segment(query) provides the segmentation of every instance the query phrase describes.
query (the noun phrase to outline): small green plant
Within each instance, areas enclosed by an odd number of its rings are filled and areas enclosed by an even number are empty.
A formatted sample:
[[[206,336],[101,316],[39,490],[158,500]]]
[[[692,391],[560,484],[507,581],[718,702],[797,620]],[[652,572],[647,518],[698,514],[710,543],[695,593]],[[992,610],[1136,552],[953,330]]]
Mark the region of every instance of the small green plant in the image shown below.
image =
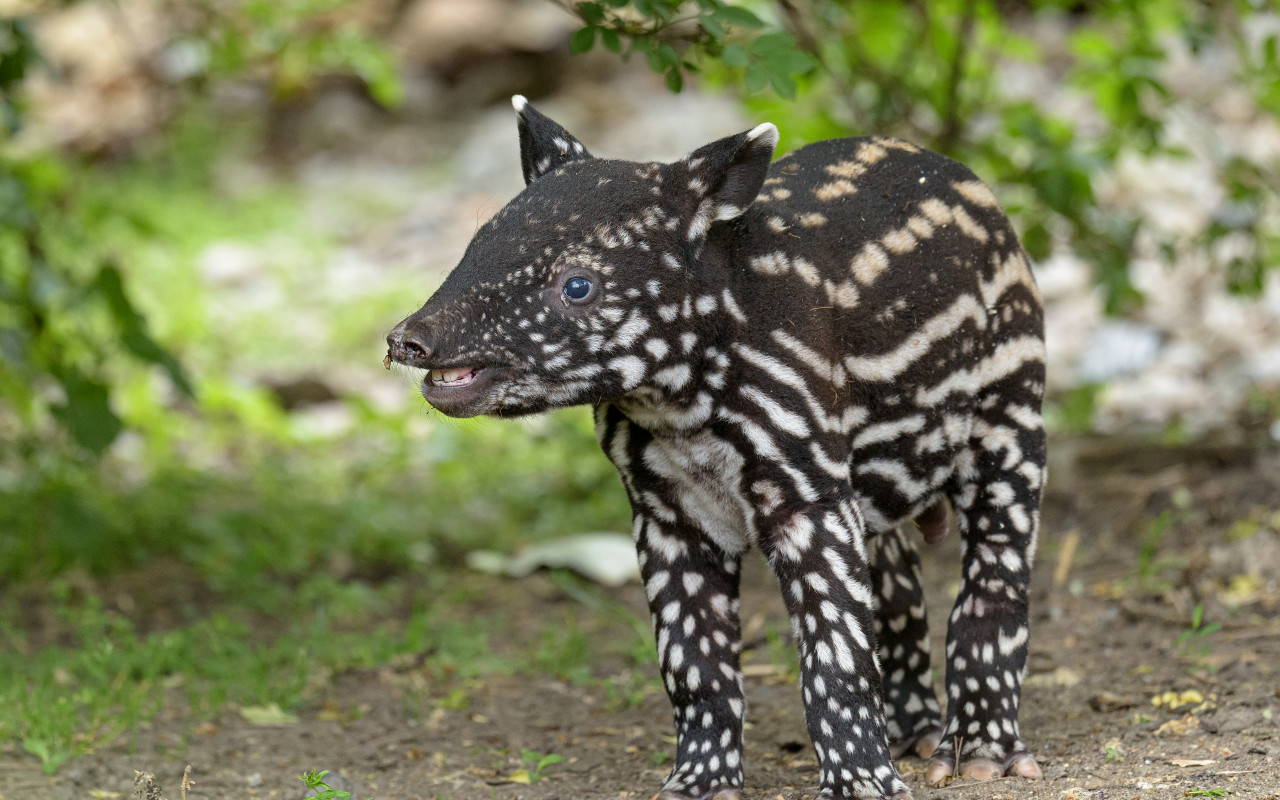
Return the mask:
[[[297,777],[303,782],[308,790],[316,790],[315,800],[350,800],[351,795],[349,791],[338,790],[331,787],[323,778],[329,774],[328,770],[319,771],[311,770]]]
[[[528,774],[531,783],[535,783],[545,778],[545,771],[548,767],[565,761],[564,756],[555,753],[545,754],[522,748],[521,753],[522,762],[529,765]]]
[[[1180,633],[1176,638],[1174,643],[1176,648],[1183,657],[1192,660],[1192,670],[1214,671],[1214,666],[1206,662],[1211,650],[1211,637],[1221,629],[1221,624],[1217,623],[1205,624],[1203,618],[1204,613],[1203,604],[1197,604],[1194,610],[1190,627]]]
[[[1117,741],[1112,741],[1107,743],[1104,747],[1105,760],[1107,763],[1120,762],[1124,760],[1122,749]]]
[[[1223,797],[1233,793],[1232,791],[1224,788],[1203,789],[1198,788],[1186,791],[1184,794],[1185,797]]]
[[[1145,591],[1158,593],[1170,589],[1171,585],[1167,578],[1162,578],[1162,572],[1181,563],[1179,559],[1161,555],[1161,545],[1163,538],[1170,528],[1182,518],[1181,512],[1171,509],[1166,509],[1150,522],[1139,546],[1136,580],[1139,588]]]

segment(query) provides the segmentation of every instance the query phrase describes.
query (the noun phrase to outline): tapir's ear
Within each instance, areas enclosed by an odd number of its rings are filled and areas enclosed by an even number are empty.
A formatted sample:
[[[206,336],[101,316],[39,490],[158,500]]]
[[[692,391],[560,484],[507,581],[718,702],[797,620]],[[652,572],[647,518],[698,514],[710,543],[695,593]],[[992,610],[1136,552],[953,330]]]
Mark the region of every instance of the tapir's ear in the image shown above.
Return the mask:
[[[543,175],[571,162],[593,158],[584,146],[557,123],[535,110],[521,94],[512,97],[512,104],[517,113],[521,153],[521,162],[524,179],[527,185]]]
[[[692,241],[705,234],[711,223],[734,219],[744,214],[761,189],[779,138],[778,129],[771,123],[764,123],[746,132],[725,138],[699,148],[679,162],[687,166],[689,177],[688,189],[694,193],[696,211],[689,226],[687,238]]]

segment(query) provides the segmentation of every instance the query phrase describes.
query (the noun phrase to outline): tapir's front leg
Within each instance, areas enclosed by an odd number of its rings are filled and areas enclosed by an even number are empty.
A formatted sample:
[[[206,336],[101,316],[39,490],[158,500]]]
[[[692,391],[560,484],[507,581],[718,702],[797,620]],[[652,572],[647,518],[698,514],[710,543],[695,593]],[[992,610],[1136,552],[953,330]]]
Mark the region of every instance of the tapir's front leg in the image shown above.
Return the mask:
[[[686,535],[675,527],[638,512],[635,518],[635,536],[656,638],[663,680],[673,707],[677,734],[677,761],[658,796],[659,800],[738,800],[743,783],[742,738],[745,706],[739,660],[741,648],[738,616],[739,556],[725,554],[699,534]]]
[[[775,515],[776,523],[761,533],[761,546],[779,579],[799,647],[803,697],[808,727],[819,759],[822,798],[842,798],[910,800],[911,794],[896,772],[890,753],[881,694],[881,678],[874,657],[873,606],[862,522],[849,501],[812,504],[793,513]]]

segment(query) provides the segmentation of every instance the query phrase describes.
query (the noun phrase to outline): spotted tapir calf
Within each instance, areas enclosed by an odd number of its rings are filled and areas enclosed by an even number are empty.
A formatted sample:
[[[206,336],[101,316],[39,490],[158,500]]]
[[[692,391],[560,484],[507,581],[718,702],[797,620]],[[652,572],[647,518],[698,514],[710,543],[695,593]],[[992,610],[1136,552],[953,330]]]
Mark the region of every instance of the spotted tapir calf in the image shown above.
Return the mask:
[[[931,759],[925,780],[1041,775],[1018,730],[1018,710],[1028,642],[1028,590],[1045,468],[1043,323],[1040,298],[1024,252],[992,193],[965,166],[907,143],[881,137],[815,143],[770,163],[779,135],[771,123],[713,142],[670,164],[595,159],[578,140],[516,96],[525,189],[479,230],[456,268],[431,299],[390,333],[388,359],[425,370],[421,394],[445,415],[515,417],[583,403],[593,406],[598,441],[620,474],[633,508],[633,531],[679,741],[674,766],[657,796],[663,800],[737,800],[743,783],[744,702],[739,621],[739,560],[754,543],[778,577],[798,643],[807,725],[820,763],[820,797],[910,798],[892,758],[909,750]],[[913,519],[929,540],[945,535],[949,502],[963,538],[961,585],[948,625],[945,719],[934,693],[918,557],[898,523]]]

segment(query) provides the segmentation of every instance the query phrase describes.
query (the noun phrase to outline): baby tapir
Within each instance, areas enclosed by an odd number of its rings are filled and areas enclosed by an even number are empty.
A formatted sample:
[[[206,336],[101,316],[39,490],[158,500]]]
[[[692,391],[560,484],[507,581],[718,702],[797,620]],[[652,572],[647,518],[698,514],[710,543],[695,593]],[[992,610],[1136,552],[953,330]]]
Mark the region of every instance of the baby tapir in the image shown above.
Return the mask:
[[[459,264],[435,295],[388,336],[390,360],[426,370],[421,394],[445,415],[514,417],[577,404],[593,405],[598,441],[621,475],[633,509],[633,531],[679,741],[674,766],[658,794],[662,800],[739,798],[743,780],[744,702],[739,621],[739,560],[750,545],[758,546],[779,578],[799,649],[807,724],[820,764],[820,797],[910,798],[892,758],[910,750],[930,759],[926,781],[1041,774],[1019,735],[1018,711],[1028,640],[1028,590],[1045,468],[1043,323],[1040,298],[1024,252],[991,191],[963,165],[905,142],[886,138],[841,139],[813,144],[770,163],[779,135],[772,123],[711,143],[671,164],[596,159],[564,129],[515,97],[526,189],[478,231]],[[934,693],[918,557],[898,523],[913,519],[929,540],[946,534],[948,501],[963,537],[961,585],[948,628],[945,720]]]

